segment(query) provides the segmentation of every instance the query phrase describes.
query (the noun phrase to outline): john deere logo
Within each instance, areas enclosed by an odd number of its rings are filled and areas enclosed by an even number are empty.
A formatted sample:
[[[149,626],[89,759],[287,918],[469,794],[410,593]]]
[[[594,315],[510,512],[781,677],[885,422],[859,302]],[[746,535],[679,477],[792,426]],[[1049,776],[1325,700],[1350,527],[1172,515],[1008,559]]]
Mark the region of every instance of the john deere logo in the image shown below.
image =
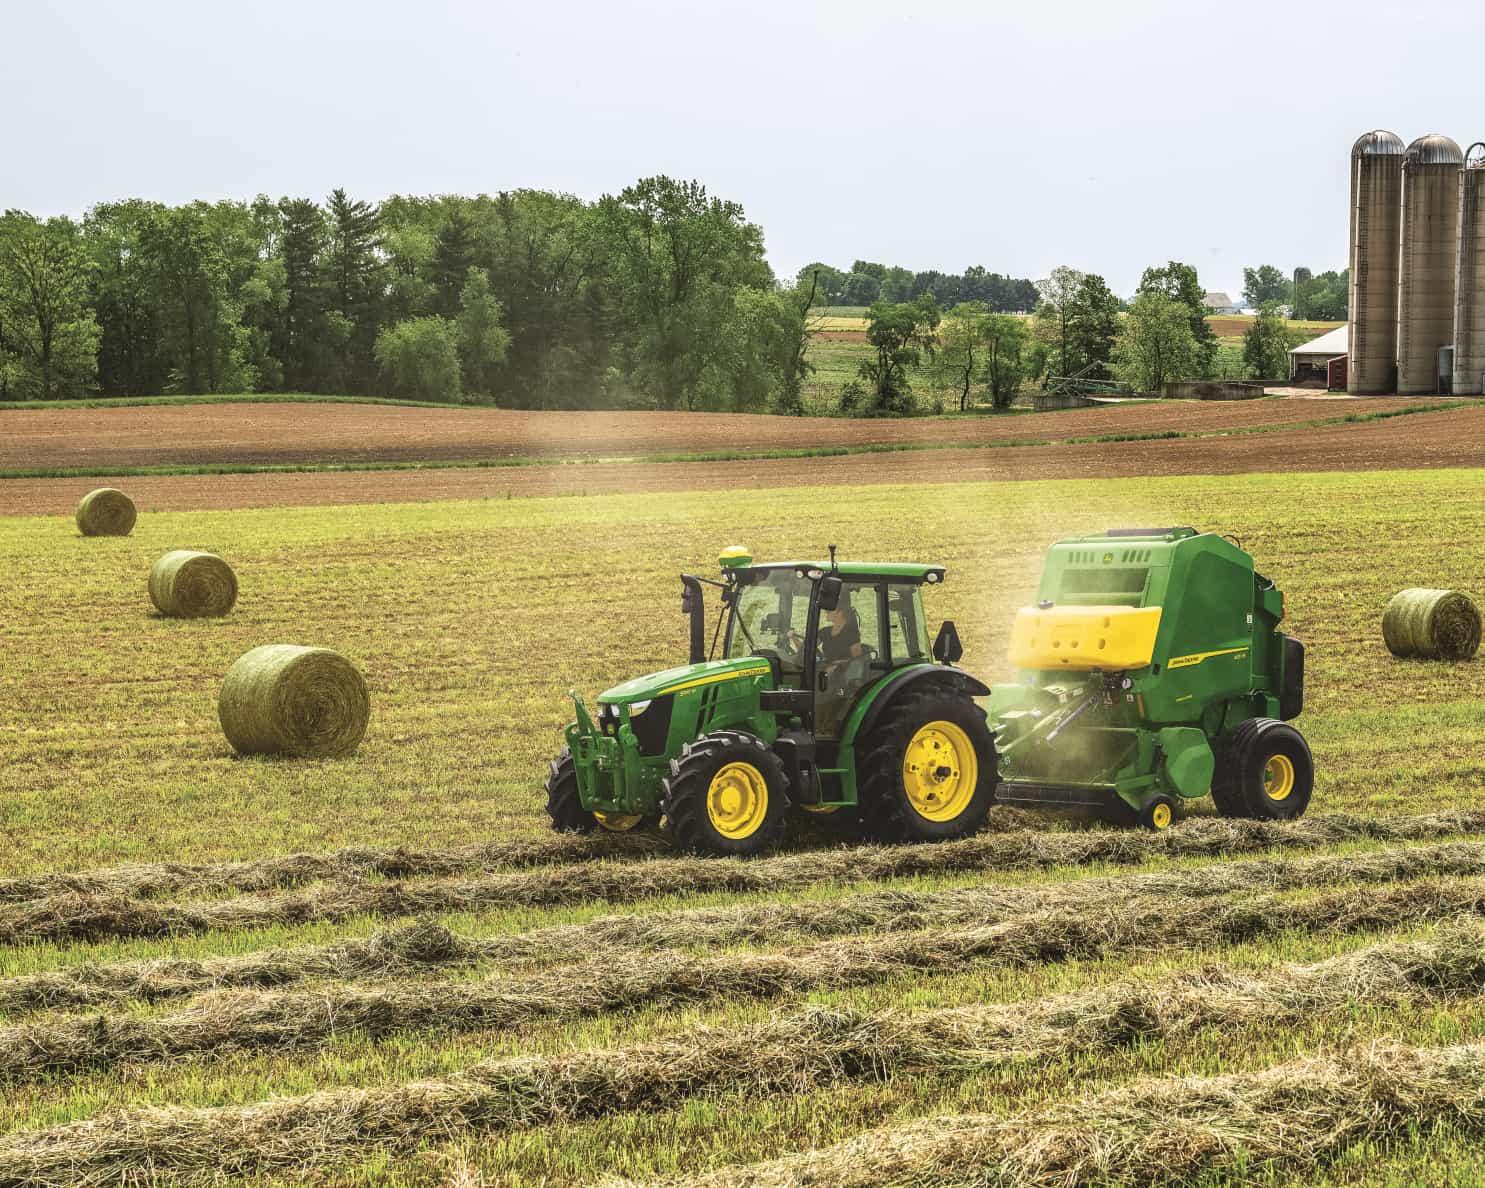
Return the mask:
[[[1102,562],[1107,565],[1113,563],[1114,559],[1114,555],[1111,553],[1107,553],[1103,555]]]

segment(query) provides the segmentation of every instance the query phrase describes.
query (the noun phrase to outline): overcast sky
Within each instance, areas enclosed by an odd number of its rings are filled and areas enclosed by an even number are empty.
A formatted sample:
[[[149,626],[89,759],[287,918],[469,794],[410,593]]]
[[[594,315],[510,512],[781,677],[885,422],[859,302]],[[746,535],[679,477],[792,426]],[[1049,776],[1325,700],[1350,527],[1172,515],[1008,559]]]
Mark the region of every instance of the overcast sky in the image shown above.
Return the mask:
[[[1117,292],[1130,293],[1145,265],[1174,257],[1196,264],[1207,287],[1239,291],[1243,264],[1345,266],[1348,147],[1358,133],[1381,125],[1408,139],[1437,129],[1466,144],[1485,137],[1485,90],[1467,58],[1485,44],[1485,4],[1436,0],[1211,4],[1146,0],[934,0],[932,5],[713,0],[475,2],[471,0],[255,0],[251,3],[0,0],[5,112],[0,150],[0,207],[76,215],[98,200],[137,195],[169,202],[288,194],[321,197],[341,185],[357,196],[542,187],[593,198],[654,172],[699,179],[763,226],[772,263],[784,275],[816,257],[844,267],[857,257],[955,272],[970,264],[1034,278],[1063,263],[1104,274]]]

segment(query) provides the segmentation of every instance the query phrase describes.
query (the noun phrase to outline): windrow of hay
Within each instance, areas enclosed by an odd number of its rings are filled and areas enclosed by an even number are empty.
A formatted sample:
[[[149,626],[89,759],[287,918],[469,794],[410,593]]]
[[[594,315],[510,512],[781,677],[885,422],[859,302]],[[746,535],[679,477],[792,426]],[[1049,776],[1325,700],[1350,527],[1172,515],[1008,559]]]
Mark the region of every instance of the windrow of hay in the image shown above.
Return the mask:
[[[464,937],[428,921],[358,939],[198,960],[171,958],[104,963],[0,979],[0,1014],[178,998],[211,990],[283,987],[311,979],[349,980],[401,976],[460,964],[581,961],[603,952],[619,958],[683,947],[776,944],[793,936],[824,937],[989,924],[1035,911],[1066,910],[1084,903],[1107,905],[1148,897],[1177,900],[1255,892],[1399,882],[1428,878],[1485,876],[1485,843],[1446,843],[1434,846],[1334,857],[1242,861],[1195,869],[1088,879],[1026,888],[971,887],[931,891],[889,890],[863,893],[825,902],[774,902],[614,916],[491,937]]]
[[[174,550],[160,557],[151,568],[148,580],[148,592],[154,606],[164,616],[188,619],[225,616],[232,608],[238,597],[238,583],[235,573],[226,561],[213,553],[190,550]]]
[[[513,1028],[541,1019],[573,1019],[640,1007],[677,1007],[720,1000],[737,1001],[872,985],[900,975],[959,972],[972,963],[1017,967],[1181,947],[1212,947],[1297,931],[1360,932],[1485,913],[1485,880],[1345,889],[1298,902],[1272,895],[1176,903],[1147,899],[1104,907],[1089,906],[1028,914],[994,925],[839,940],[779,953],[731,953],[709,958],[661,951],[640,962],[616,962],[605,956],[521,978],[492,979],[481,983],[411,982],[369,987],[330,983],[307,990],[209,993],[178,1012],[146,1017],[123,1011],[26,1023],[0,1029],[0,1080],[16,1081],[59,1072],[236,1050],[307,1048],[354,1029],[376,1037],[408,1030],[456,1031]],[[426,944],[439,944],[448,933],[430,932]]]
[[[982,835],[932,846],[865,847],[796,853],[755,860],[675,857],[624,863],[577,863],[454,882],[333,884],[297,892],[214,901],[162,904],[124,895],[71,892],[0,908],[0,944],[183,934],[337,920],[363,915],[394,917],[496,908],[551,907],[591,901],[626,903],[672,894],[775,893],[827,883],[842,884],[969,871],[1030,870],[1098,863],[1133,865],[1153,859],[1226,856],[1274,850],[1314,850],[1344,842],[1428,840],[1485,830],[1485,812],[1450,812],[1406,817],[1368,819],[1336,814],[1285,823],[1201,818],[1159,834],[1130,831],[1053,832],[1032,830]]]
[[[369,695],[364,677],[350,661],[331,649],[284,644],[258,646],[243,655],[229,669],[219,694],[219,719],[226,738],[238,753],[280,755],[308,758],[344,757],[355,751],[364,736],[370,717]]]
[[[917,1012],[864,1012],[813,1007],[755,1025],[697,1029],[687,1037],[627,1049],[516,1057],[482,1063],[453,1078],[366,1089],[340,1089],[246,1105],[202,1109],[162,1108],[111,1113],[92,1120],[0,1137],[0,1186],[116,1183],[143,1165],[164,1173],[227,1178],[362,1158],[372,1148],[408,1150],[436,1137],[667,1108],[686,1099],[747,1089],[751,1094],[801,1093],[845,1082],[882,1080],[912,1074],[962,1072],[1008,1062],[1037,1062],[1092,1050],[1110,1050],[1214,1027],[1291,1026],[1360,1006],[1421,1005],[1485,991],[1485,927],[1464,922],[1424,941],[1382,944],[1318,963],[1288,965],[1260,974],[1205,970],[1151,984],[1128,982],[1034,1002]]]
[[[657,835],[640,833],[599,835],[544,834],[525,839],[445,848],[349,848],[325,853],[300,853],[243,862],[200,864],[168,863],[138,864],[76,872],[53,872],[0,879],[0,904],[23,903],[65,894],[122,896],[152,899],[185,893],[264,892],[300,886],[318,881],[445,876],[470,871],[484,871],[659,856],[673,852],[669,843]]]
[[[1382,624],[1385,644],[1394,656],[1452,660],[1467,660],[1475,657],[1481,643],[1482,621],[1478,608],[1468,596],[1456,591],[1426,588],[1402,590],[1392,598],[1385,609]]]
[[[916,1185],[1058,1188],[1086,1184],[1180,1184],[1230,1171],[1247,1184],[1264,1165],[1293,1174],[1315,1169],[1349,1145],[1364,1142],[1372,1148],[1442,1124],[1474,1136],[1485,1132],[1485,1043],[1432,1049],[1385,1044],[1359,1048],[1342,1056],[1301,1058],[1255,1074],[1145,1079],[1123,1088],[1005,1118],[971,1115],[932,1118],[872,1131],[836,1146],[767,1163],[669,1182],[704,1188],[865,1188]]]
[[[84,536],[128,536],[136,522],[136,509],[129,497],[121,491],[111,488],[101,488],[90,492],[81,499],[76,510],[75,519],[79,532]]]

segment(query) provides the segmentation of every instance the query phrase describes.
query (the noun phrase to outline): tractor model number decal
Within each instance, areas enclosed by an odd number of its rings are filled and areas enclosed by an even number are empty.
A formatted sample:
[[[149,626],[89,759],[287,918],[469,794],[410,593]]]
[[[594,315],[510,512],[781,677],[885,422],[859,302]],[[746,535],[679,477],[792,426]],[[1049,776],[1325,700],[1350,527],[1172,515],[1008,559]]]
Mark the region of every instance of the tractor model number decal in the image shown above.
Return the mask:
[[[689,689],[728,680],[749,677],[757,677],[765,675],[770,671],[765,667],[760,669],[751,669],[736,671],[730,671],[696,679],[676,685],[667,687],[657,692],[656,696],[663,696]]]
[[[1209,659],[1227,655],[1239,657],[1248,653],[1248,647],[1237,647],[1187,655],[1171,659],[1166,666],[1171,669],[1198,665]]]

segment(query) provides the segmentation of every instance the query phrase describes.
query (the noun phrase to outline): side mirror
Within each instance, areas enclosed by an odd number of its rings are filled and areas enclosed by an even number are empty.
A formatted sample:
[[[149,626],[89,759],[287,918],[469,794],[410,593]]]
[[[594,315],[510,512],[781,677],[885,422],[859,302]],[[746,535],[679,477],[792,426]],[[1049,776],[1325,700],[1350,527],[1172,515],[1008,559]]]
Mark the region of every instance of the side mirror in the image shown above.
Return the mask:
[[[832,611],[838,608],[843,586],[841,578],[831,575],[821,579],[819,589],[819,605],[822,610]]]
[[[963,647],[953,621],[945,619],[940,628],[932,648],[932,656],[941,663],[950,664],[956,663],[963,657]]]
[[[704,597],[699,580],[694,576],[683,574],[681,578],[683,585],[681,604],[682,612],[689,617],[689,661],[694,664],[706,660],[706,654]]]

